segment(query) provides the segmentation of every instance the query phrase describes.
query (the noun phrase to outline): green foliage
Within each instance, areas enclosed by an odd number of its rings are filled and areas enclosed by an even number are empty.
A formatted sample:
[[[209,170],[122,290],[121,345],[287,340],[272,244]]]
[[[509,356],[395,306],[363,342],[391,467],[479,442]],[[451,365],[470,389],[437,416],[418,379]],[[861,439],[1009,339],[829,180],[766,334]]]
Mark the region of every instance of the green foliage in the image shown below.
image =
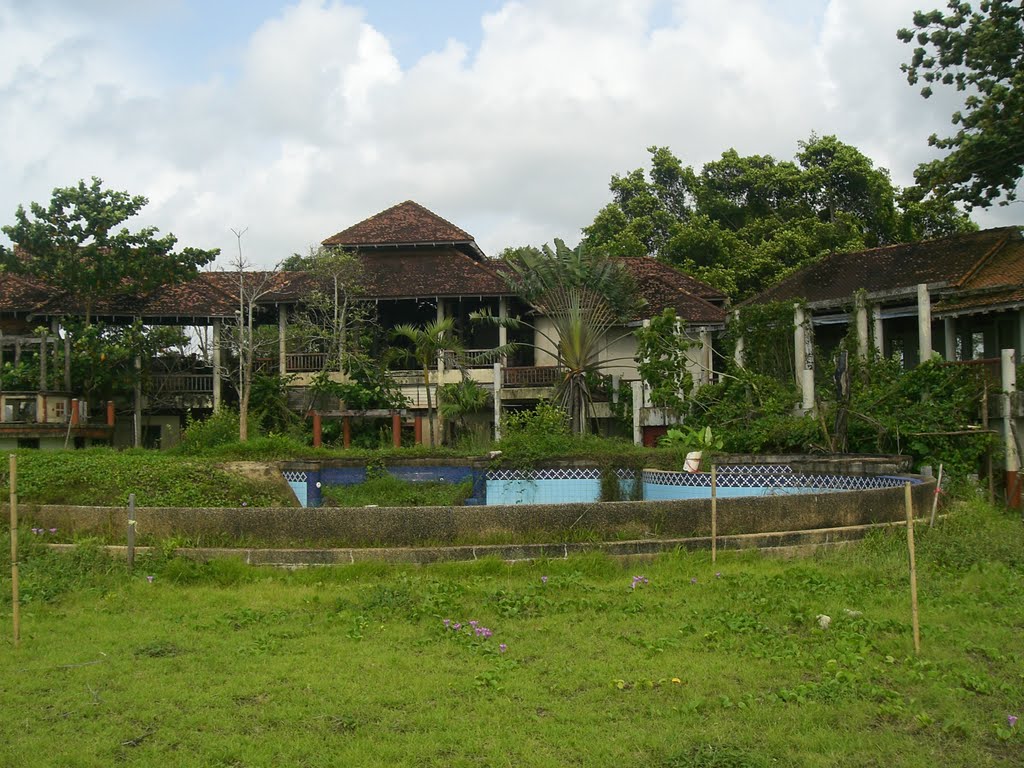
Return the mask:
[[[928,144],[951,152],[943,158],[920,165],[914,173],[920,185],[940,199],[962,200],[969,211],[974,207],[988,207],[1002,196],[1001,206],[1014,201],[1024,167],[1024,125],[1014,117],[1024,112],[1024,5],[1015,0],[983,0],[975,11],[969,3],[949,0],[947,16],[942,11],[914,12],[913,21],[916,30],[900,29],[896,35],[902,42],[915,44],[910,63],[901,65],[911,86],[924,79],[921,95],[929,99],[935,85],[952,86],[965,94],[963,108],[952,115],[952,122],[957,128],[953,135],[943,138],[933,133]]]
[[[667,447],[675,448],[683,453],[690,451],[720,451],[724,446],[724,442],[721,436],[715,434],[709,425],[702,428],[689,428],[685,426],[670,428],[659,440],[660,445]]]
[[[464,436],[470,436],[470,429],[467,419],[471,415],[486,412],[493,398],[491,391],[485,388],[471,378],[463,378],[461,382],[445,384],[438,388],[438,408],[442,416],[450,422],[457,425],[459,433]]]
[[[295,376],[286,376],[255,374],[252,381],[249,410],[248,414],[250,427],[264,433],[282,433],[298,427],[300,423],[299,418],[289,406],[288,397],[288,387]]]
[[[531,410],[506,411],[503,415],[501,427],[501,439],[496,446],[503,452],[503,459],[524,464],[571,450],[574,443],[568,416],[564,410],[549,401],[541,401]]]
[[[693,386],[692,376],[688,369],[688,352],[695,343],[685,335],[682,321],[678,319],[674,309],[669,308],[651,319],[650,325],[636,330],[637,350],[635,358],[639,374],[650,388],[651,405],[679,409],[683,407],[685,398]]]
[[[859,249],[974,227],[966,218],[940,203],[923,205],[919,199],[903,196],[893,185],[886,170],[876,167],[863,153],[831,136],[813,136],[801,143],[794,163],[760,155],[744,157],[731,148],[718,160],[705,164],[699,173],[684,165],[665,147],[650,147],[651,169],[646,176],[641,168],[623,176],[613,175],[610,187],[613,199],[584,231],[587,243],[618,256],[650,255],[676,266],[736,298],[747,297],[827,252]]]
[[[620,260],[612,258],[603,250],[582,244],[575,249],[568,248],[563,241],[555,239],[555,247],[507,249],[502,255],[508,268],[506,278],[513,290],[554,326],[551,334],[518,318],[500,322],[491,316],[486,318],[512,328],[530,327],[554,349],[558,366],[565,370],[556,387],[556,399],[569,416],[572,431],[579,435],[587,431],[593,398],[589,387],[592,376],[603,368],[621,364],[621,359],[601,359],[601,354],[627,335],[614,336],[613,328],[634,318],[645,302],[638,292],[632,276]]]
[[[370,505],[394,507],[445,506],[461,506],[472,493],[472,479],[458,484],[442,482],[409,482],[386,473],[371,477],[368,470],[367,481],[352,485],[325,486],[322,490],[326,506],[359,507]]]
[[[96,506],[126,506],[130,493],[135,493],[137,505],[145,506],[212,507],[238,506],[244,503],[254,506],[294,506],[295,502],[284,487],[250,480],[210,465],[209,461],[195,461],[164,453],[140,450],[116,451],[104,448],[73,451],[18,451],[18,498],[27,503]],[[9,480],[9,467],[5,461],[0,469],[0,491],[7,496]]]
[[[965,366],[949,366],[937,361],[930,361],[906,371],[895,358],[870,361],[851,361],[851,396],[849,430],[849,443],[851,451],[906,453],[914,456],[916,463],[937,465],[942,462],[950,476],[962,478],[968,473],[977,471],[986,452],[998,446],[998,438],[988,434],[948,434],[967,430],[969,425],[978,423],[981,398],[986,383],[977,371]]]
[[[737,317],[727,328],[727,345],[734,348],[738,338],[743,339],[743,367],[749,370],[784,382],[793,380],[795,376],[794,363],[794,305],[791,301],[746,305],[737,311]]]
[[[400,388],[382,367],[366,365],[355,368],[351,371],[350,380],[343,382],[334,381],[327,372],[320,372],[311,377],[310,388],[314,392],[315,402],[321,402],[324,396],[336,398],[350,410],[361,411],[375,409],[388,409],[405,407],[406,401]]]
[[[138,214],[149,201],[144,197],[103,189],[101,179],[93,177],[90,185],[81,180],[76,187],[54,188],[49,207],[32,202],[29,213],[19,205],[15,225],[3,226],[3,231],[20,250],[18,254],[0,248],[0,264],[10,270],[40,278],[68,293],[85,307],[85,319],[88,324],[96,298],[126,294],[139,294],[167,284],[178,282],[194,275],[199,267],[213,260],[219,251],[190,248],[174,251],[177,240],[171,233],[158,239],[156,227],[145,227],[133,233],[121,224]]]
[[[223,407],[221,410],[199,421],[193,418],[191,412],[187,413],[185,426],[181,441],[174,451],[186,454],[199,454],[218,447],[238,442],[239,426],[239,416],[237,412]]]

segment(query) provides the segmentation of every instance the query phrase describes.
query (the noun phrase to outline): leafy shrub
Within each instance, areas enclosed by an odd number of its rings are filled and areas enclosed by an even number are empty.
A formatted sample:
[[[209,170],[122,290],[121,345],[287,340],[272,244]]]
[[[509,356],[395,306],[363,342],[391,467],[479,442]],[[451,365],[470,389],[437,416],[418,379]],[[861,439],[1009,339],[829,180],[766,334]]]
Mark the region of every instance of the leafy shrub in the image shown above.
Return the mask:
[[[561,454],[571,453],[576,443],[571,433],[568,414],[557,406],[547,401],[541,401],[534,409],[508,412],[504,414],[501,428],[502,436],[498,446],[506,460],[519,461],[526,463]]]
[[[238,441],[239,435],[239,414],[235,411],[224,408],[204,419],[200,420],[193,419],[191,413],[187,414],[185,430],[177,450],[186,454],[199,454],[211,449]]]

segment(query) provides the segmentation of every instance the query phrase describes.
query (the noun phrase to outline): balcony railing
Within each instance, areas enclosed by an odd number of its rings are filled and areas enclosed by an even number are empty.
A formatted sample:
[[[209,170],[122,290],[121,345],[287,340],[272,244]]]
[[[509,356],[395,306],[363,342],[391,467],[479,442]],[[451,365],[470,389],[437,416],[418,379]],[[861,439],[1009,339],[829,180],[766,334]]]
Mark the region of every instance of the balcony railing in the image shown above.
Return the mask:
[[[155,392],[161,394],[213,394],[213,374],[164,374],[153,376],[153,387]]]
[[[513,388],[534,387],[546,387],[555,386],[562,377],[562,372],[560,368],[555,366],[532,366],[528,367],[509,367],[504,369],[503,376],[503,383],[505,387]]]
[[[444,366],[449,369],[458,368],[488,368],[492,367],[494,363],[500,360],[492,356],[483,357],[494,350],[487,348],[485,349],[467,349],[459,351],[449,350],[444,351]]]

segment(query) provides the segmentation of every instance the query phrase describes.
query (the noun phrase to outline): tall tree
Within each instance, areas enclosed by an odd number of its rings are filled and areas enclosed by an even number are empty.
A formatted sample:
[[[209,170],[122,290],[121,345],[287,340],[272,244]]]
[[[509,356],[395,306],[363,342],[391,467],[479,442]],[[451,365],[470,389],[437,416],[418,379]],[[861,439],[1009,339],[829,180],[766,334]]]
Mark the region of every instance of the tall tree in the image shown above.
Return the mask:
[[[157,227],[144,227],[134,232],[120,225],[139,213],[148,202],[147,198],[102,188],[102,179],[93,177],[90,185],[81,180],[77,186],[54,189],[48,207],[32,202],[28,212],[20,205],[15,215],[15,224],[1,228],[14,244],[14,251],[0,248],[0,265],[14,272],[41,278],[58,290],[65,291],[80,306],[88,326],[97,298],[144,293],[157,287],[178,282],[195,274],[198,268],[212,261],[219,251],[187,247],[176,252],[177,239],[173,234],[157,237]]]
[[[795,161],[779,161],[769,155],[742,156],[732,148],[696,172],[682,164],[666,147],[650,147],[651,169],[648,175],[638,169],[624,176],[613,176],[610,187],[613,199],[584,230],[586,242],[618,255],[649,255],[679,267],[736,298],[746,297],[822,254],[837,250],[851,250],[974,228],[967,218],[946,203],[926,201],[895,188],[886,169],[878,168],[862,152],[832,136],[813,136],[800,143]]]
[[[920,95],[929,98],[935,85],[952,86],[965,94],[963,109],[952,114],[952,124],[959,127],[951,136],[942,138],[933,133],[928,144],[950,152],[943,158],[920,165],[915,172],[918,184],[940,196],[949,196],[964,203],[969,211],[974,207],[988,207],[1002,196],[1001,206],[1015,200],[1024,164],[1024,2],[1011,0],[982,0],[974,11],[970,3],[949,0],[948,15],[939,10],[914,12],[914,30],[902,28],[896,34],[904,43],[916,43],[910,62],[901,66],[912,86],[924,81]]]

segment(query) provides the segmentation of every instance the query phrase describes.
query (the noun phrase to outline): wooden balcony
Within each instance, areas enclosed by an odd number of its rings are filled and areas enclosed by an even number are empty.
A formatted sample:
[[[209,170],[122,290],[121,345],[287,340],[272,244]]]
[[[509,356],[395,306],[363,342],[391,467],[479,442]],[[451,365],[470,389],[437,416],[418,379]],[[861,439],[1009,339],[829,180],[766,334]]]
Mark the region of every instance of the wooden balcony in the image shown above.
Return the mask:
[[[562,370],[556,366],[532,366],[528,367],[508,367],[503,370],[503,386],[507,388],[526,388],[549,387],[555,386],[562,378]]]

